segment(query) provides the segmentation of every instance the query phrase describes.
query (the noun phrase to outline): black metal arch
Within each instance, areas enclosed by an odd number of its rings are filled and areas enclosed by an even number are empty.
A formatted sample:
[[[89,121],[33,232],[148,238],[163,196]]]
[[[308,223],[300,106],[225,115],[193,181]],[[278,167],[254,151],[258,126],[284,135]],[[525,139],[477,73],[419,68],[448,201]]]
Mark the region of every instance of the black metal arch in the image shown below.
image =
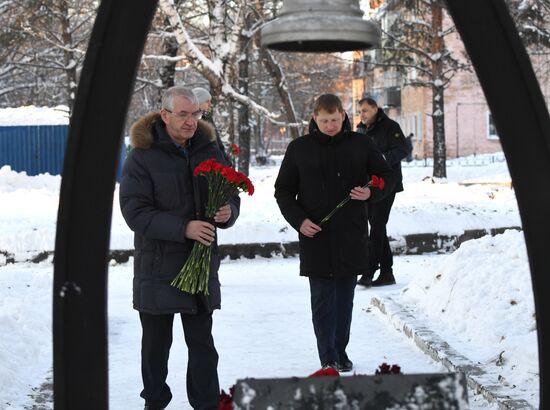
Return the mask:
[[[461,36],[473,64],[491,110],[507,161],[519,207],[530,265],[535,302],[538,336],[540,384],[540,409],[550,406],[550,389],[544,389],[545,377],[550,371],[550,363],[546,354],[550,347],[550,301],[546,294],[550,288],[550,255],[547,237],[550,231],[550,143],[550,116],[528,56],[522,44],[515,26],[502,0],[447,0],[449,11]]]
[[[53,312],[54,360],[54,405],[56,410],[108,409],[107,324],[106,291],[110,225],[116,166],[124,122],[139,60],[150,24],[156,8],[157,0],[103,0],[99,9],[85,61],[70,127],[60,197],[54,267]],[[549,303],[542,294],[549,286],[550,253],[546,249],[545,235],[550,231],[550,186],[546,180],[550,175],[550,118],[528,58],[503,0],[447,0],[448,7],[473,62],[493,115],[508,163],[518,200],[529,257],[536,305],[539,346],[540,408],[549,402],[549,391],[544,391],[544,374],[550,371],[544,347],[549,348]]]
[[[144,44],[157,4],[157,0],[103,0],[100,5],[85,60],[71,121],[63,171],[57,226],[54,268],[53,312],[54,372],[54,409],[59,410],[108,409],[107,322],[107,276],[109,241],[116,167],[127,110]]]

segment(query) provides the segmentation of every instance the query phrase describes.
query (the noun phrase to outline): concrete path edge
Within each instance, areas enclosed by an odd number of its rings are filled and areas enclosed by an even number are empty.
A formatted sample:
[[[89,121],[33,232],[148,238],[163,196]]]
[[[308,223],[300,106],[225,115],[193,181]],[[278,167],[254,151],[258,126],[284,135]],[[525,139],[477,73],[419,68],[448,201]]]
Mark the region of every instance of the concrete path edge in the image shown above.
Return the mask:
[[[469,388],[480,394],[491,403],[495,404],[503,410],[535,409],[524,399],[514,397],[514,392],[501,385],[496,384],[480,366],[458,352],[421,321],[414,316],[413,312],[390,298],[372,297],[371,305],[379,310],[390,322],[396,330],[412,340],[419,349],[435,361],[440,363],[451,372],[461,372],[465,374]]]
[[[508,229],[521,230],[521,228],[516,226],[509,227],[465,230],[462,234],[450,235],[444,235],[437,233],[412,234],[394,238],[390,237],[390,245],[395,255],[415,255],[429,253],[449,253],[454,251],[465,241],[480,238],[486,235],[494,235],[502,233]],[[285,257],[293,257],[298,255],[299,249],[298,242],[270,242],[262,243],[220,244],[219,250],[222,259],[228,257],[233,260],[241,258],[270,257],[278,255]],[[53,250],[45,251],[28,251],[16,253],[0,249],[0,266],[11,263],[26,262],[40,263],[55,253]],[[109,259],[117,263],[126,263],[133,254],[133,249],[111,249]]]

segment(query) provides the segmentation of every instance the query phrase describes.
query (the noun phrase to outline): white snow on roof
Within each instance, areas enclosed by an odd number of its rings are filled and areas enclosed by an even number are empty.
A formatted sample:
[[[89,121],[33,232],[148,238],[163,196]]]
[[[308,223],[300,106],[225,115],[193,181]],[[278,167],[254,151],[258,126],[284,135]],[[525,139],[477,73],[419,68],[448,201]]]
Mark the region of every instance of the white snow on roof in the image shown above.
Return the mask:
[[[61,105],[54,107],[38,107],[30,105],[32,106],[26,106],[11,108],[6,108],[0,109],[0,126],[13,126],[36,125],[69,125],[69,110],[67,106]]]

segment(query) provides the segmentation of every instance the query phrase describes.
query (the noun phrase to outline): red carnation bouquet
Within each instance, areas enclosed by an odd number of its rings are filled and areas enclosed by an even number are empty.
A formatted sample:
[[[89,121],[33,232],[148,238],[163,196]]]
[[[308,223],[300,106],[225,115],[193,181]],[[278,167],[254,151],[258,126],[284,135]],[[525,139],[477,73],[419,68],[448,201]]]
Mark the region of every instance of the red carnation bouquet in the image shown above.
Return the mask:
[[[371,179],[367,184],[362,187],[364,188],[377,188],[383,191],[385,183],[383,178],[373,175]],[[318,225],[321,226],[325,223],[341,208],[352,198],[349,194],[345,199],[340,202],[328,215],[324,217]]]
[[[235,194],[239,192],[246,192],[251,196],[254,191],[254,186],[246,175],[229,166],[225,166],[214,159],[210,159],[202,162],[194,169],[194,176],[206,176],[208,183],[208,198],[205,213],[206,219],[212,221],[219,208],[228,203],[229,199]],[[208,246],[196,241],[190,255],[186,262],[178,274],[171,283],[171,285],[185,292],[193,294],[199,293],[208,294],[208,285],[211,255],[212,246]]]

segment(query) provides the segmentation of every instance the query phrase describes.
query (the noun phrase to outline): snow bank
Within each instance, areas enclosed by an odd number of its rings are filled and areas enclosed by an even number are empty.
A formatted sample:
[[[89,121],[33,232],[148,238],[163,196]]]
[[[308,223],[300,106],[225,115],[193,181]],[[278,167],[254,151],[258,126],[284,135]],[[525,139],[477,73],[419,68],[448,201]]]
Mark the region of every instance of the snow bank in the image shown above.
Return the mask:
[[[472,360],[483,364],[484,368],[495,373],[495,384],[515,385],[518,389],[529,392],[531,402],[538,385],[538,368],[537,339],[534,303],[530,272],[523,233],[509,230],[503,234],[492,237],[488,236],[463,243],[457,251],[432,265],[422,269],[402,292],[401,303],[411,305],[427,317],[431,328],[444,336],[459,351]]]

